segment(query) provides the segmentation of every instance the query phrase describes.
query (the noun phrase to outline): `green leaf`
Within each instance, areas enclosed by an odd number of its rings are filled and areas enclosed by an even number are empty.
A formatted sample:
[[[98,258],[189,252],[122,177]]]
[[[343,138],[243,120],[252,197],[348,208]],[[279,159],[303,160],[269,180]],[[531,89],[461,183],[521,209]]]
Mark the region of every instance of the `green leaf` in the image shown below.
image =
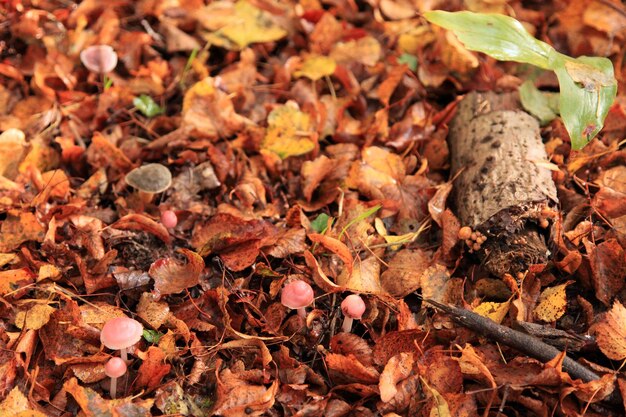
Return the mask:
[[[147,117],[153,117],[160,114],[164,113],[164,109],[154,102],[154,101],[149,95],[142,94],[142,95],[133,99],[133,105]]]
[[[531,64],[541,68],[555,70],[560,86],[559,111],[569,134],[573,149],[577,150],[583,147],[602,129],[605,118],[616,96],[617,86],[611,61],[605,58],[583,56],[575,59],[559,53],[547,44],[532,37],[519,22],[510,17],[496,14],[486,14],[467,12],[452,13],[440,11],[425,12],[425,17],[431,22],[453,31],[466,48],[485,53],[497,59]]]
[[[554,49],[547,44],[536,39],[526,31],[522,24],[513,18],[504,15],[475,13],[466,11],[453,13],[441,11],[430,11],[423,14],[427,20],[446,29],[452,30],[467,49],[484,53],[498,60],[513,61],[532,64],[545,69],[549,69],[549,53]]]
[[[401,64],[405,64],[414,72],[417,68],[418,60],[416,56],[407,53],[403,53],[398,59],[398,63]]]
[[[143,336],[146,341],[150,343],[157,344],[161,338],[164,334],[161,333],[155,330],[150,330],[144,329],[143,332]]]
[[[532,81],[527,80],[519,87],[520,99],[523,107],[527,111],[539,119],[542,126],[548,123],[558,116],[558,103],[559,93],[552,93],[542,92],[535,87]]]
[[[330,218],[327,214],[323,213],[321,213],[311,222],[311,226],[314,231],[318,233],[322,233],[327,229],[328,225],[328,219]]]
[[[614,77],[612,62],[606,58],[581,56],[577,60],[555,52],[551,56],[551,62],[557,75],[560,86],[560,114],[568,131],[573,149],[578,150],[583,148],[602,129],[605,118],[616,96],[617,90],[617,83]]]

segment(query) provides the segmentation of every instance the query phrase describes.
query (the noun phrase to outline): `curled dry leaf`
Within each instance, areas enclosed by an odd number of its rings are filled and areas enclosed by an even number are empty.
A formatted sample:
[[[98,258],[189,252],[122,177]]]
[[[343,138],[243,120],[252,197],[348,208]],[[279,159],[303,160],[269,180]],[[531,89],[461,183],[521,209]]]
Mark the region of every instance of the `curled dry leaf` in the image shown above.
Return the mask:
[[[171,239],[168,231],[163,225],[142,214],[128,214],[121,218],[109,227],[124,230],[133,230],[146,232],[155,236],[167,244]]]
[[[232,370],[227,368],[220,371],[222,361],[218,361],[216,368],[217,390],[215,403],[211,413],[214,415],[220,415],[225,417],[252,416],[263,416],[267,410],[273,406],[278,389],[278,381],[274,380],[269,387],[259,384],[253,383],[250,379],[246,378],[246,371],[242,370]],[[255,373],[255,369],[248,371],[250,377]],[[258,373],[263,372],[258,369]]]
[[[139,368],[137,378],[133,385],[134,387],[141,388],[145,388],[149,390],[153,390],[159,386],[162,380],[169,372],[172,366],[166,363],[165,362],[165,352],[161,349],[154,346],[150,346],[145,354],[141,355],[142,362]]]
[[[615,301],[612,308],[596,324],[592,326],[591,330],[595,335],[598,346],[603,353],[609,358],[615,360],[622,360],[626,358],[626,309],[619,301]]]
[[[316,233],[311,233],[307,236],[312,242],[321,244],[325,248],[330,251],[337,255],[343,262],[345,267],[349,274],[351,274],[353,270],[353,263],[354,261],[351,252],[345,244],[339,240],[329,236]]]
[[[396,395],[397,391],[396,385],[401,381],[407,378],[411,375],[414,363],[413,354],[403,352],[392,357],[386,365],[380,377],[379,386],[380,394],[382,402],[388,402]]]
[[[202,257],[196,253],[187,249],[182,248],[177,251],[187,257],[187,264],[182,264],[177,260],[173,258],[166,258],[155,261],[150,267],[149,274],[155,281],[155,292],[157,296],[179,293],[185,289],[198,285],[200,276],[204,268],[204,261]]]

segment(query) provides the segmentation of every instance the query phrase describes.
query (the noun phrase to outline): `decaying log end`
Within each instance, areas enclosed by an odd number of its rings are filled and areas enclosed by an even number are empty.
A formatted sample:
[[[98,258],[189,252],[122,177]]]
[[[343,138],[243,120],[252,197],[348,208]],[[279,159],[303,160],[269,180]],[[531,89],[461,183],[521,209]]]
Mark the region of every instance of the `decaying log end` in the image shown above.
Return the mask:
[[[498,276],[525,270],[529,264],[546,262],[549,253],[538,226],[542,211],[557,204],[556,190],[550,170],[544,166],[548,157],[541,139],[538,121],[522,110],[516,94],[477,93],[473,91],[460,102],[455,116],[451,124],[448,139],[450,147],[452,176],[459,174],[454,183],[453,196],[458,217],[462,224],[482,233],[488,238],[479,253],[489,271]]]

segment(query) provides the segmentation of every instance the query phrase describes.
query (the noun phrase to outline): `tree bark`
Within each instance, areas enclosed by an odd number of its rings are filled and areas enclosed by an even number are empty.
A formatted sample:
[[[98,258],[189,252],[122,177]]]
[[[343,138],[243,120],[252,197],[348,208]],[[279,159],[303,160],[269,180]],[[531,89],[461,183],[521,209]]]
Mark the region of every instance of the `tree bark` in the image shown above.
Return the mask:
[[[459,103],[457,112],[451,124],[448,139],[450,147],[452,176],[456,176],[453,193],[457,214],[462,224],[482,233],[488,238],[478,252],[488,270],[498,276],[524,270],[531,264],[546,262],[549,252],[537,226],[543,210],[557,203],[556,189],[549,169],[542,165],[547,159],[537,120],[522,110],[516,94],[477,93],[472,91]]]

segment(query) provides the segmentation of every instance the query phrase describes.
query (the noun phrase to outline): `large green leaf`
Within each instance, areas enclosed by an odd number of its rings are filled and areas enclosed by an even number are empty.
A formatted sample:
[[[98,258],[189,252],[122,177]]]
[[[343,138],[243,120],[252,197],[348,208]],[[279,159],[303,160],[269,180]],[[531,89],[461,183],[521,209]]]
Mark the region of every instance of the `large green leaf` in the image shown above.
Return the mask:
[[[535,87],[532,81],[526,80],[519,88],[520,100],[524,109],[540,120],[539,121],[542,126],[548,123],[558,116],[559,106],[559,94],[542,92]]]
[[[425,17],[431,22],[453,31],[466,48],[484,53],[500,60],[513,61],[532,64],[538,67],[555,71],[560,85],[559,111],[570,136],[573,149],[581,149],[602,129],[604,120],[616,96],[617,86],[611,61],[605,58],[591,57],[580,57],[575,59],[559,53],[549,45],[532,37],[517,20],[504,15],[463,12],[452,13],[440,11],[425,12]]]
[[[482,52],[498,60],[522,62],[531,64],[549,70],[548,56],[552,48],[547,44],[536,39],[528,33],[520,22],[508,16],[496,14],[475,13],[466,11],[460,12],[430,11],[423,14],[427,20],[446,29],[452,30],[467,49]]]
[[[576,59],[570,58],[555,51],[551,56],[551,61],[559,81],[560,89],[560,114],[569,133],[573,149],[578,150],[585,146],[601,130],[605,118],[616,96],[617,90],[617,84],[614,78],[613,67],[611,61],[605,58],[583,56]]]

